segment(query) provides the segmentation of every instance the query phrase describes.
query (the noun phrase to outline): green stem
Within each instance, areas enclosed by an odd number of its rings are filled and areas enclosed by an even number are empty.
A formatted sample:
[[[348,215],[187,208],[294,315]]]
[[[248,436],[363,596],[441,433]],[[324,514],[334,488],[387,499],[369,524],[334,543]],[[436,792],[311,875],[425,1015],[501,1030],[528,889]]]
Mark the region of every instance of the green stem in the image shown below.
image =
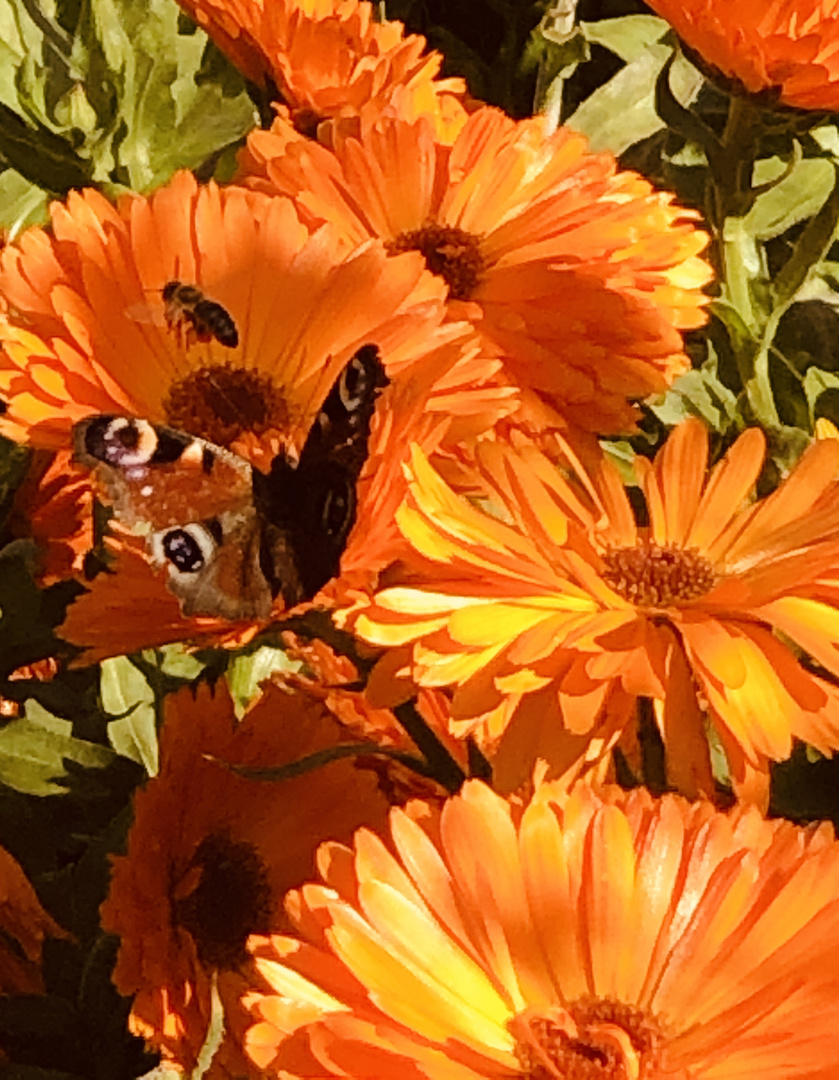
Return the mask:
[[[430,774],[451,793],[456,793],[465,781],[466,775],[441,742],[419,714],[412,700],[396,706],[393,710],[395,716],[424,756],[428,764]]]

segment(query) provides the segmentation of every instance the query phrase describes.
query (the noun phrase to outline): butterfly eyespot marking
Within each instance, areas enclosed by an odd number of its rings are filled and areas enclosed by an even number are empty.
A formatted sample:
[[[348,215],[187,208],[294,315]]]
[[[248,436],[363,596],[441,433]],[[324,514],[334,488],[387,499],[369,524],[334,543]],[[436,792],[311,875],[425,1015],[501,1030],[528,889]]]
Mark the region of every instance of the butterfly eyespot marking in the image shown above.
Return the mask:
[[[190,523],[184,526],[163,531],[152,537],[152,553],[155,563],[169,565],[171,573],[175,576],[197,574],[211,561],[220,542],[221,525],[215,520],[207,524]]]
[[[312,598],[340,571],[341,558],[357,515],[357,485],[369,451],[368,446],[378,394],[389,382],[376,345],[361,346],[331,387],[298,455],[278,453],[267,473],[254,470],[247,461],[228,450],[178,429],[116,414],[92,416],[74,425],[75,460],[91,469],[96,487],[118,522],[145,539],[147,556],[154,567],[166,569],[167,587],[177,598],[184,616],[209,616],[232,620],[271,617],[274,599],[280,596],[287,609]]]
[[[84,430],[84,450],[92,457],[114,467],[125,469],[147,465],[154,456],[159,444],[158,437],[152,425],[146,421],[123,417],[104,415],[95,418],[89,422]]]
[[[340,540],[347,534],[354,520],[356,508],[356,498],[355,489],[349,478],[343,478],[345,481],[342,487],[337,485],[326,491],[323,500],[321,511],[321,526],[325,534],[334,540]]]
[[[367,395],[369,388],[369,380],[367,370],[362,360],[356,355],[348,363],[339,377],[337,388],[341,403],[348,414],[356,411]]]

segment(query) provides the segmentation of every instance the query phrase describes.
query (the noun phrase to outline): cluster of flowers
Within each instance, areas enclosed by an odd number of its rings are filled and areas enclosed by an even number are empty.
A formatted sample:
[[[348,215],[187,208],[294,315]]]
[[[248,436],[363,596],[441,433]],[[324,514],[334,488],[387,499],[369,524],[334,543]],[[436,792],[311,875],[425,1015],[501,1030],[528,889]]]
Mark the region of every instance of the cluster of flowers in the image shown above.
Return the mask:
[[[666,389],[689,365],[680,332],[703,325],[710,272],[695,215],[568,129],[549,131],[542,117],[518,121],[469,98],[459,80],[438,78],[441,58],[396,23],[377,23],[367,0],[183,0],[183,6],[251,80],[281,100],[271,127],[250,135],[235,182],[217,187],[181,173],[148,197],[131,195],[115,206],[91,189],[53,206],[50,230],[31,229],[0,253],[2,431],[47,454],[19,498],[42,550],[45,582],[79,572],[91,544],[91,479],[72,462],[72,425],[94,414],[131,415],[170,425],[232,450],[263,471],[285,447],[299,450],[330,387],[361,345],[376,343],[390,382],[380,396],[341,572],[316,598],[377,662],[364,692],[355,666],[322,643],[286,638],[308,673],[265,684],[260,701],[238,722],[224,686],[188,688],[166,699],[159,772],[136,797],[127,854],[117,858],[101,925],[122,938],[114,980],[134,1001],[131,1026],[180,1070],[196,1068],[217,1000],[226,1024],[208,1076],[632,1078],[823,1077],[839,1071],[839,848],[829,832],[763,820],[770,762],[787,757],[796,738],[828,754],[839,746],[839,440],[819,441],[768,497],[752,497],[766,450],[761,430],[747,428],[711,468],[707,432],[698,419],[677,426],[654,460],[634,459],[631,480],[646,506],[639,526],[620,467],[597,440],[634,429],[638,399]],[[753,92],[770,88],[795,107],[836,107],[834,4],[725,4],[653,3],[708,63]],[[136,537],[118,531],[108,540],[115,572],[98,576],[71,608],[60,632],[92,661],[174,641],[243,645],[268,624],[185,616]],[[613,749],[636,763],[638,700],[651,700],[675,794],[660,799],[607,784]],[[493,788],[470,778],[455,797],[399,764],[415,749],[395,718],[413,696],[420,718],[463,776],[477,755],[492,768]],[[186,340],[165,325],[162,292],[169,281],[193,282],[235,319],[238,343]],[[716,810],[708,729],[724,752],[739,807],[726,815]],[[267,784],[247,772],[351,747],[314,773]]]

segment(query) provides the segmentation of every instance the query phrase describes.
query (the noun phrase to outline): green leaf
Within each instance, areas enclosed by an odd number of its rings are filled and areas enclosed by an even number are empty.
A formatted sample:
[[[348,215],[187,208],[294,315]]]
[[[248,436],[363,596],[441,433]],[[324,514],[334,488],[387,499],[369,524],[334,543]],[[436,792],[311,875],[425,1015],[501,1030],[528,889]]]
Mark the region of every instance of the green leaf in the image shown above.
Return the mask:
[[[213,79],[204,77],[202,67],[207,41],[205,33],[178,33],[179,9],[174,0],[91,0],[91,18],[86,26],[83,41],[92,74],[104,71],[116,90],[117,110],[108,127],[108,140],[97,151],[105,166],[112,157],[114,171],[137,190],[148,190],[166,181],[177,168],[195,168],[213,153],[239,138],[255,124],[255,112],[241,77],[222,63],[218,68],[224,72]]]
[[[814,208],[814,212],[796,241],[791,255],[773,281],[773,292],[777,307],[781,308],[792,302],[799,290],[826,255],[833,242],[839,221],[839,169],[833,164],[824,161],[831,173],[831,183],[821,193],[822,199]]]
[[[0,176],[0,222],[7,231],[9,242],[13,241],[22,229],[35,225],[44,225],[48,219],[49,194],[13,169],[6,169]]]
[[[795,224],[813,217],[824,204],[834,185],[834,168],[828,160],[821,158],[807,158],[798,162],[786,177],[759,197],[742,221],[744,232],[759,240],[766,240],[781,234]],[[780,157],[773,157],[755,163],[754,184],[762,184],[785,172],[786,164]]]
[[[9,544],[0,551],[0,677],[7,676],[18,667],[49,656],[57,655],[63,645],[56,638],[51,628],[62,621],[69,602],[82,591],[82,587],[71,581],[59,583],[47,589],[38,589],[31,574],[35,551],[31,541],[19,540]]]
[[[270,678],[274,672],[292,672],[300,670],[302,664],[289,658],[282,649],[265,645],[251,653],[237,655],[227,668],[226,677],[237,717],[241,719],[261,695],[260,683]]]
[[[255,111],[242,77],[209,42],[202,30],[179,33],[180,12],[176,0],[91,0],[62,8],[61,16],[69,31],[33,0],[0,0],[0,158],[26,181],[45,192],[63,196],[70,188],[95,183],[114,196],[127,186],[146,191],[166,181],[176,169],[202,167],[239,140],[255,124]],[[27,224],[43,213],[43,202],[24,188],[13,193],[14,200],[26,196],[25,205],[0,204],[0,226]]]
[[[192,681],[198,677],[207,665],[180,643],[174,643],[154,649],[146,650],[141,655],[148,664],[156,666],[165,675],[171,678],[187,681]]]
[[[26,703],[25,716],[10,721],[0,729],[0,781],[15,790],[28,794],[41,796],[63,794],[69,786],[62,782],[69,776],[65,760],[87,769],[103,769],[115,759],[112,751],[97,744],[72,737],[72,723],[55,717],[31,699]]]
[[[628,147],[652,135],[665,125],[655,109],[655,85],[660,72],[673,51],[668,45],[654,44],[588,97],[565,122],[587,136],[594,151],[610,151],[616,155],[623,153]],[[683,58],[677,56],[670,73],[671,84],[680,101],[688,104],[697,95],[703,77]]]
[[[111,745],[117,753],[142,765],[151,777],[157,774],[158,766],[157,712],[154,692],[138,668],[126,656],[105,660],[101,665],[100,690],[104,711],[117,718],[107,724],[108,737]]]
[[[720,381],[717,372],[717,358],[712,345],[708,342],[710,357],[700,368],[687,372],[678,378],[667,392],[649,405],[652,412],[667,427],[675,426],[688,416],[699,416],[715,431],[724,432],[738,421],[737,396]]]
[[[84,187],[91,182],[92,172],[87,163],[78,154],[69,140],[55,134],[42,124],[36,122],[28,124],[18,113],[0,102],[0,158],[31,182],[48,192],[63,195],[73,188]]]
[[[812,365],[806,372],[803,381],[803,387],[811,412],[812,417],[823,415],[835,422],[838,417],[835,407],[825,410],[823,406],[819,408],[820,401],[834,403],[839,399],[839,375],[816,367]]]
[[[669,24],[663,19],[649,15],[634,15],[607,19],[594,22],[579,22],[579,28],[590,43],[601,45],[629,64],[643,57],[644,53],[669,32]]]

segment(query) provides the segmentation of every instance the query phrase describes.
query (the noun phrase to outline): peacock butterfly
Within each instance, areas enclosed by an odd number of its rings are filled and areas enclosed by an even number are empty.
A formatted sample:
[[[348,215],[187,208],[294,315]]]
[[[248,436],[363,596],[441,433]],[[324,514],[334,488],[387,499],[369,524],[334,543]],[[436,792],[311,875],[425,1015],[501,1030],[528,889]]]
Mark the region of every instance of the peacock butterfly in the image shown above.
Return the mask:
[[[168,568],[168,588],[179,598],[183,613],[237,619],[267,617],[278,594],[288,607],[312,598],[336,572],[356,513],[356,484],[368,452],[368,440],[377,395],[388,382],[376,346],[368,344],[356,351],[329,392],[296,461],[281,453],[265,475],[238,455],[182,431],[128,416],[99,414],[77,423],[74,429],[75,460],[92,469],[97,484],[118,521],[145,537],[151,563]]]

